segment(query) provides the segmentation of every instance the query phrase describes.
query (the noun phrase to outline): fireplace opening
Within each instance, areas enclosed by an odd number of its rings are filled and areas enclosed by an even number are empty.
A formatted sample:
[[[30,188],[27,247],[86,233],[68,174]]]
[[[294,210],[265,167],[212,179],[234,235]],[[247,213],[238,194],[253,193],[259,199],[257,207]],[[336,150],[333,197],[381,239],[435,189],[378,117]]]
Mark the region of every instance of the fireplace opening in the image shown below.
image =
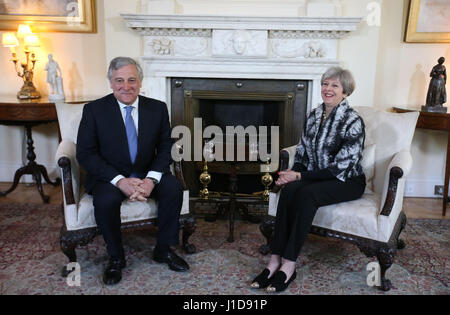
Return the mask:
[[[234,127],[241,126],[246,130],[250,127],[254,127],[259,136],[260,127],[266,127],[268,132],[266,137],[265,141],[270,148],[271,143],[271,135],[270,131],[272,126],[280,126],[279,109],[283,102],[258,100],[240,100],[218,99],[207,99],[199,101],[198,113],[194,109],[194,117],[202,119],[202,128],[204,129],[209,126],[217,126],[222,130],[223,136],[223,145],[227,139],[231,139],[235,145],[239,140],[236,133],[228,133],[228,128],[234,131]],[[252,148],[249,148],[250,138],[248,133],[245,136],[246,156]],[[257,146],[252,149],[257,151]],[[259,143],[259,137],[255,139]]]
[[[279,149],[293,145],[298,143],[306,119],[308,88],[308,81],[289,80],[233,79],[199,78],[171,78],[171,107],[172,127],[180,125],[187,126],[194,134],[194,119],[202,118],[202,131],[209,126],[218,126],[223,132],[226,141],[226,126],[234,127],[241,126],[245,128],[254,126],[258,132],[258,137],[266,136],[269,155],[271,148],[271,127],[278,126],[279,130]],[[208,187],[210,191],[221,192],[229,192],[229,176],[232,164],[236,166],[239,180],[237,186],[238,193],[251,194],[265,190],[261,180],[261,161],[248,161],[231,162],[228,160],[208,162],[208,170],[212,178],[212,182]],[[193,151],[191,161],[183,161],[183,169],[185,176],[185,180],[192,196],[198,196],[199,192],[203,187],[199,181],[199,177],[203,169],[203,161],[195,161]],[[252,149],[249,145],[249,137],[245,136],[246,158]],[[259,129],[262,125],[267,127],[267,135],[259,134]],[[235,135],[234,143],[238,143]],[[206,142],[210,139],[202,139]]]
[[[278,102],[265,101],[245,100],[238,101],[234,100],[203,100],[200,105],[199,114],[202,118],[205,125],[216,125],[225,131],[227,126],[242,126],[246,128],[250,126],[279,126],[278,115],[279,106]]]

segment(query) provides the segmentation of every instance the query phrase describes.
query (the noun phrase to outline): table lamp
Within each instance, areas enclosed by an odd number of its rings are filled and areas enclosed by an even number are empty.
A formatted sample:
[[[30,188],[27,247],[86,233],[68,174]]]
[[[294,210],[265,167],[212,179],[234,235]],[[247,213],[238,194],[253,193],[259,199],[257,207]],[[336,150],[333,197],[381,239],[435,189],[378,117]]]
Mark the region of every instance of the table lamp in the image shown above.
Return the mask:
[[[29,25],[22,24],[18,26],[17,36],[11,32],[4,33],[2,37],[2,43],[3,47],[9,47],[11,51],[12,57],[11,61],[14,63],[17,74],[23,79],[24,83],[21,89],[17,94],[17,97],[24,100],[29,99],[36,99],[41,97],[39,92],[38,92],[33,84],[33,79],[35,64],[37,60],[35,54],[34,49],[40,46],[38,36],[32,33]],[[19,39],[23,39],[24,52],[26,56],[26,62],[21,62],[21,70],[19,69],[17,64],[19,60],[15,49],[19,44]]]

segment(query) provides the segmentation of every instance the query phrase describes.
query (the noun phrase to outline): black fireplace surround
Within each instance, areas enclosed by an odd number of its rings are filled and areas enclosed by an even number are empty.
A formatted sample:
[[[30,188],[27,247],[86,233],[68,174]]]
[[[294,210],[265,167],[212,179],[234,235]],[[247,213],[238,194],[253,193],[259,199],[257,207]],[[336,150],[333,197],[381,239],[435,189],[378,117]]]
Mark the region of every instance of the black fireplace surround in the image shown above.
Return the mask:
[[[180,125],[187,126],[193,134],[194,126],[194,118],[201,118],[203,128],[214,125],[220,127],[225,135],[226,126],[255,126],[258,131],[258,126],[266,126],[269,134],[272,126],[278,126],[280,135],[279,142],[280,148],[287,147],[298,143],[306,118],[308,90],[308,81],[300,80],[232,79],[202,78],[171,78],[171,113],[172,127]],[[238,192],[250,193],[264,189],[260,183],[261,174],[259,168],[261,161],[256,162],[239,162],[240,175]],[[195,161],[192,156],[191,161],[183,161],[185,180],[192,194],[196,196],[201,188],[198,179],[201,172],[201,162]],[[226,162],[212,162],[208,164],[213,180],[209,187],[211,191],[227,191],[227,171]],[[269,136],[269,149],[271,140]]]

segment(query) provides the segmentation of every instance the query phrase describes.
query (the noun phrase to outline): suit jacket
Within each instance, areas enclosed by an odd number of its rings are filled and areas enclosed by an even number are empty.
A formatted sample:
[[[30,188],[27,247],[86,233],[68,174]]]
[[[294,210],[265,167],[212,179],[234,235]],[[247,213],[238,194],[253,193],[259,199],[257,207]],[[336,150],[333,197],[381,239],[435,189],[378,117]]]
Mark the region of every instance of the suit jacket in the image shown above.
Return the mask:
[[[172,161],[171,156],[172,139],[168,113],[166,103],[139,95],[138,150],[135,162],[133,165],[129,153],[125,126],[119,105],[114,95],[111,94],[85,105],[77,136],[77,158],[80,164],[87,172],[85,187],[87,192],[91,192],[97,181],[109,182],[118,175],[128,177],[133,173],[144,177],[150,170],[165,173],[170,171],[169,166]]]

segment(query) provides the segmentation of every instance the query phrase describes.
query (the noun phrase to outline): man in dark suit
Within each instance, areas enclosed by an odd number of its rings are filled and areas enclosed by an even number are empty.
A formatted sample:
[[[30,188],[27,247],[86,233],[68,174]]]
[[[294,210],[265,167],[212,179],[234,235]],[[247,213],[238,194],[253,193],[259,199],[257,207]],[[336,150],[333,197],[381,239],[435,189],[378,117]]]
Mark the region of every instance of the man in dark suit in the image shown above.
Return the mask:
[[[170,269],[177,271],[185,271],[189,269],[188,264],[169,247],[179,243],[179,218],[183,196],[182,184],[170,173],[172,139],[167,108],[165,103],[139,95],[143,77],[142,69],[132,58],[118,57],[111,61],[108,76],[113,93],[85,105],[78,133],[77,146],[77,158],[80,164],[87,172],[85,187],[87,192],[92,194],[96,221],[105,241],[110,259],[104,273],[103,279],[106,284],[115,284],[121,280],[121,271],[126,265],[120,227],[120,206],[127,197],[132,201],[145,201],[150,195],[158,201],[158,227],[157,244],[153,252],[153,259],[158,262],[167,263]]]

